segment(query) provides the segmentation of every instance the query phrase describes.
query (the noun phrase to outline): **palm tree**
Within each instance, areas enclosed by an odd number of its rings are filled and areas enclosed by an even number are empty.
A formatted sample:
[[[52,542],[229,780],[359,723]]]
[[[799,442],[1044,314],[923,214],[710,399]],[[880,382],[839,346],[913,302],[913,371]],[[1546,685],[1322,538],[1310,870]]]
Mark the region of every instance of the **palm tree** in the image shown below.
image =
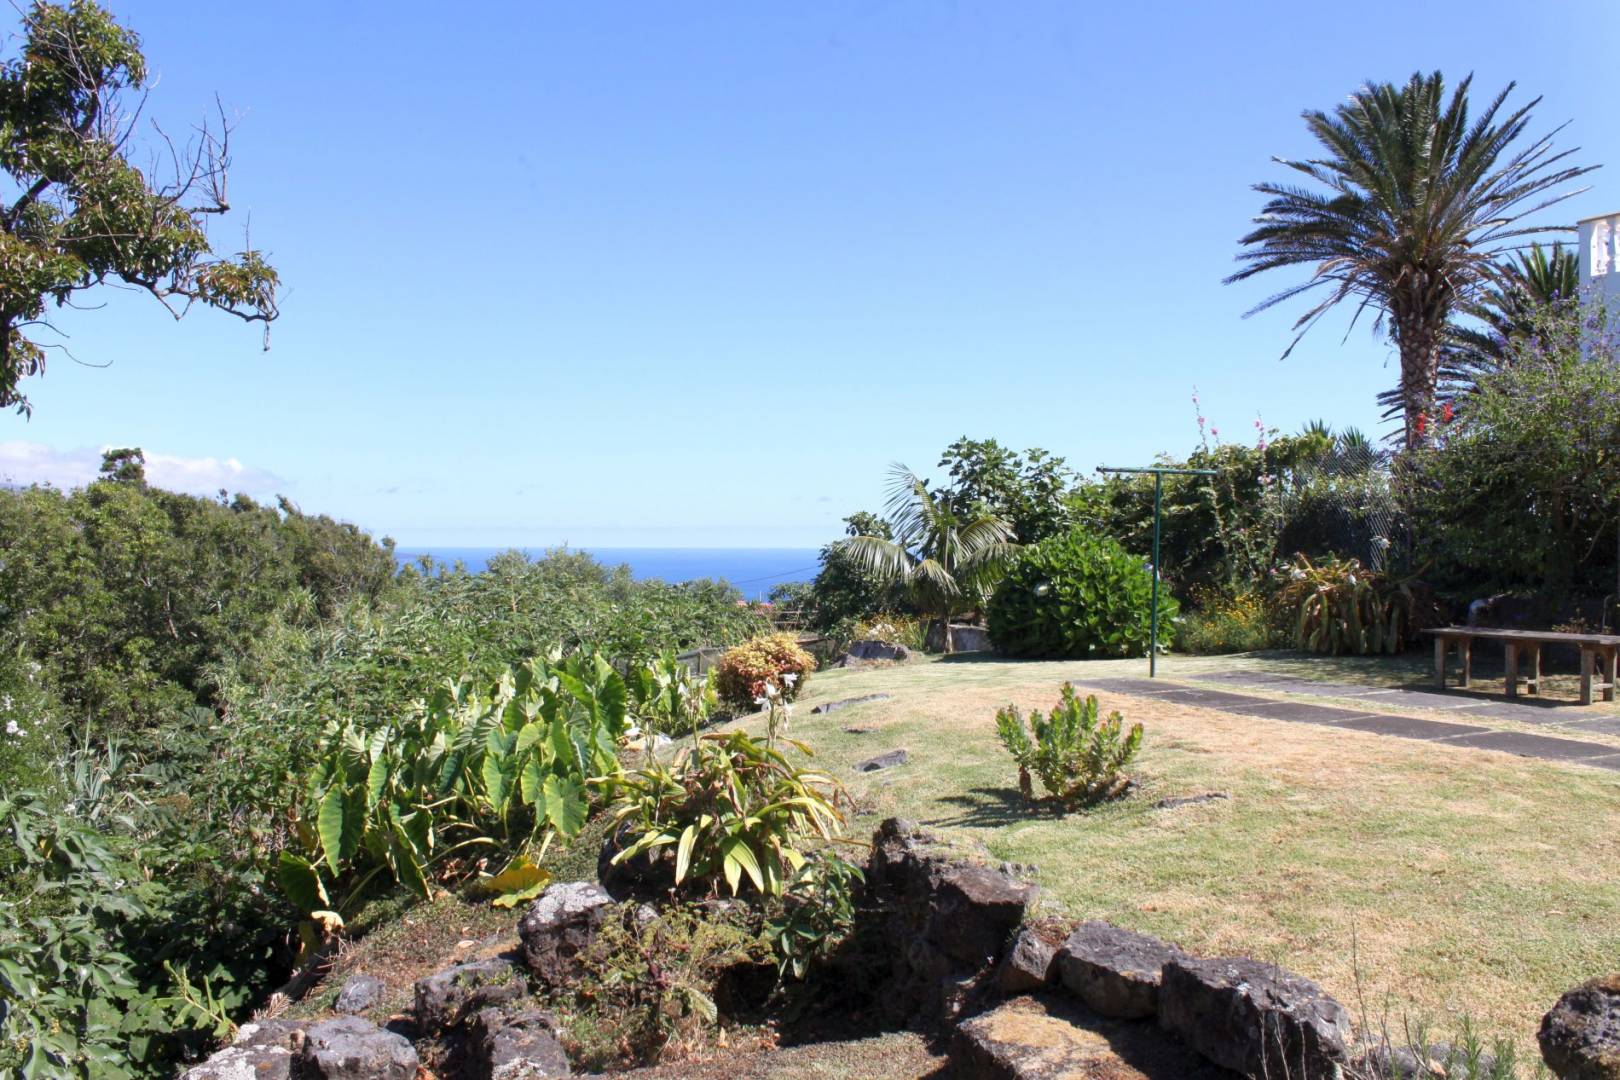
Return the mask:
[[[983,595],[1016,548],[1008,522],[981,508],[960,508],[942,494],[930,491],[926,482],[899,463],[892,467],[889,493],[885,508],[891,538],[875,535],[858,535],[835,544],[859,566],[887,582],[903,582],[913,593],[920,608],[939,617],[945,653],[954,651],[950,618]]]
[[[1575,300],[1579,291],[1579,266],[1576,251],[1556,242],[1549,251],[1538,243],[1505,263],[1501,279],[1484,289],[1480,297],[1465,310],[1478,324],[1454,324],[1448,328],[1448,342],[1437,379],[1437,396],[1458,400],[1473,392],[1480,377],[1500,371],[1510,359],[1509,341],[1533,333],[1538,312],[1552,305]],[[1397,387],[1381,392],[1378,399],[1387,419],[1402,411],[1401,389]]]
[[[1505,281],[1501,255],[1522,249],[1528,238],[1555,227],[1525,221],[1531,215],[1579,192],[1555,189],[1591,170],[1565,163],[1570,151],[1554,152],[1550,133],[1514,149],[1539,98],[1497,120],[1512,84],[1494,98],[1476,121],[1469,121],[1468,92],[1472,77],[1463,79],[1447,100],[1441,74],[1426,76],[1416,72],[1403,87],[1390,83],[1364,86],[1330,114],[1312,110],[1303,114],[1308,128],[1326,150],[1324,158],[1281,162],[1327,190],[1266,182],[1254,187],[1269,198],[1238,257],[1245,267],[1225,280],[1230,284],[1279,267],[1312,266],[1311,277],[1260,302],[1249,315],[1318,288],[1328,291],[1293,324],[1298,332],[1285,357],[1310,327],[1340,301],[1355,300],[1355,317],[1370,307],[1376,314],[1374,330],[1386,329],[1399,352],[1406,446],[1422,444],[1427,415],[1432,409],[1449,324],[1484,288]]]

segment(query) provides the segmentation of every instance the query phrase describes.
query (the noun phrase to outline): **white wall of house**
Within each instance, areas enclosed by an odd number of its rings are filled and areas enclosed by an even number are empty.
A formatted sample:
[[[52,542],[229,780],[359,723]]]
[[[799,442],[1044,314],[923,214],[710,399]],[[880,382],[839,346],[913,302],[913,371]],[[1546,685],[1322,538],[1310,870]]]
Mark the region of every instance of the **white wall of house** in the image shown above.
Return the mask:
[[[1602,294],[1611,312],[1620,312],[1620,212],[1582,220],[1577,224],[1580,279],[1583,295],[1589,290]]]

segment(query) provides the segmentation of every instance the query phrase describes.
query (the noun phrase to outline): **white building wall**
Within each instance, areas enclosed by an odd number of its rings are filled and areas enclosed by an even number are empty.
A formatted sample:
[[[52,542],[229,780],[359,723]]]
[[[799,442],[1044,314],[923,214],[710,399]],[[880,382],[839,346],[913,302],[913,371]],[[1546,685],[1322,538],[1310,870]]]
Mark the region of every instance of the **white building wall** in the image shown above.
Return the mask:
[[[1584,296],[1588,290],[1603,296],[1611,313],[1620,313],[1620,212],[1578,221],[1578,249],[1581,287]]]

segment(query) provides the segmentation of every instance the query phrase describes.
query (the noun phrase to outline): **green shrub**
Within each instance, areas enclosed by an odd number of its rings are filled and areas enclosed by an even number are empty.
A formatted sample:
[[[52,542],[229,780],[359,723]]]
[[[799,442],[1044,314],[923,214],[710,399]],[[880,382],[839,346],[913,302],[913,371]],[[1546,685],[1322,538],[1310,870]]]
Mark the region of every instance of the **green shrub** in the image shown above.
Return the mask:
[[[1143,726],[1138,722],[1126,731],[1122,715],[1117,711],[1100,720],[1097,700],[1093,695],[1079,702],[1071,684],[1062,685],[1059,702],[1047,716],[1035,709],[1027,724],[1015,705],[998,711],[996,718],[998,737],[1019,766],[1019,788],[1026,799],[1034,799],[1031,775],[1037,776],[1052,799],[1069,804],[1110,796],[1123,786],[1121,771],[1137,753],[1143,740]]]
[[[667,1046],[693,1047],[720,1028],[729,979],[756,967],[770,976],[771,947],[762,934],[760,913],[753,905],[733,904],[721,911],[707,904],[661,904],[658,919],[641,918],[635,903],[616,906],[578,958],[579,973],[566,988],[550,993],[543,1003],[559,1019],[574,1067],[594,1073],[657,1062]]]
[[[614,817],[633,831],[636,837],[615,856],[615,863],[664,846],[675,846],[675,885],[716,892],[722,879],[735,896],[746,881],[765,896],[779,896],[805,865],[804,845],[811,840],[830,841],[842,832],[843,816],[837,805],[841,790],[835,779],[825,774],[796,767],[774,746],[774,737],[759,741],[742,730],[697,737],[671,764],[655,760],[622,781],[623,798]],[[794,746],[808,756],[810,748],[795,741]]]
[[[715,670],[715,686],[721,700],[732,706],[745,709],[754,705],[763,696],[767,683],[779,687],[787,701],[796,698],[815,666],[814,658],[798,645],[792,634],[778,633],[756,638],[729,650],[722,656]]]
[[[1258,592],[1246,591],[1235,594],[1202,592],[1197,596],[1198,608],[1182,613],[1176,628],[1175,641],[1180,651],[1199,655],[1212,655],[1254,651],[1275,647],[1282,639],[1272,607]]]
[[[815,853],[788,886],[780,910],[766,922],[765,932],[778,956],[778,979],[804,979],[815,962],[831,954],[847,940],[854,927],[856,895],[866,879],[861,869],[827,848]]]
[[[678,736],[690,734],[703,725],[718,704],[711,674],[698,674],[667,652],[651,664],[630,666],[625,675],[635,720],[644,734]]]
[[[1305,555],[1297,555],[1279,592],[1279,603],[1293,620],[1293,638],[1296,648],[1317,653],[1392,654],[1403,650],[1413,635],[1420,605],[1412,582],[1391,580],[1385,575],[1365,569],[1358,560],[1330,557],[1315,564]]]
[[[375,875],[385,874],[426,898],[431,874],[451,880],[470,876],[478,852],[522,844],[533,833],[574,837],[586,823],[591,789],[602,787],[619,774],[618,745],[628,726],[624,679],[600,656],[534,661],[513,667],[491,688],[470,677],[439,690],[423,708],[378,722],[369,718],[335,723],[328,732],[295,817],[300,850],[282,850],[278,869],[283,887],[294,904],[305,912],[343,909],[327,880],[356,896]]]
[[[999,651],[1012,656],[1081,658],[1119,658],[1146,655],[1150,637],[1151,571],[1111,538],[1075,530],[1023,549],[992,597],[987,613],[990,638]],[[1168,626],[1179,610],[1167,590],[1160,589],[1160,626]]]

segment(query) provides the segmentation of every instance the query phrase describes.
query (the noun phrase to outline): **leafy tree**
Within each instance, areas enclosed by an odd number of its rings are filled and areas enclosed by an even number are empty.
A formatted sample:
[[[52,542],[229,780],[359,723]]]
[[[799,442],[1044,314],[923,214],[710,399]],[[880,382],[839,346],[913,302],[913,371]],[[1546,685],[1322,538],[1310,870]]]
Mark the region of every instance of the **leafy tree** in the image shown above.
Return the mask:
[[[78,292],[113,281],[147,291],[179,318],[197,302],[267,326],[276,316],[277,271],[252,247],[227,257],[216,256],[206,231],[207,218],[228,212],[229,123],[202,127],[196,143],[181,151],[164,135],[167,159],[144,171],[132,162],[139,105],[129,106],[128,97],[140,98],[151,87],[138,36],[91,0],[60,4],[38,1],[23,15],[21,52],[0,65],[0,164],[16,187],[0,206],[0,405],[31,412],[18,382],[45,369],[45,350],[34,328],[48,328],[46,305],[67,305]],[[168,176],[162,183],[149,179],[160,170]]]
[[[211,702],[209,668],[226,657],[247,650],[291,595],[306,596],[311,608],[299,617],[306,623],[350,597],[375,598],[394,580],[391,543],[378,544],[352,525],[300,513],[289,503],[279,512],[240,495],[230,504],[166,491],[142,483],[138,448],[108,452],[101,480],[67,493],[44,487],[0,493],[0,644],[38,663],[67,708],[62,725],[77,732],[88,728],[97,738],[143,731],[190,705]]]
[[[143,452],[139,447],[105,450],[99,470],[100,475],[104,479],[128,483],[145,484],[145,461]]]
[[[1065,497],[1074,480],[1074,473],[1066,467],[1064,459],[1034,447],[1022,455],[1000,446],[995,439],[973,440],[963,437],[946,448],[938,467],[945,469],[953,482],[948,495],[962,514],[984,509],[1008,523],[1019,543],[1033,543],[1066,530],[1072,523]]]
[[[1469,76],[1447,98],[1441,74],[1416,73],[1404,84],[1365,85],[1331,113],[1307,110],[1304,122],[1326,151],[1320,159],[1281,162],[1326,190],[1265,181],[1254,188],[1269,198],[1237,257],[1245,266],[1225,280],[1238,281],[1275,269],[1310,266],[1310,277],[1262,301],[1250,314],[1320,288],[1327,292],[1295,322],[1295,343],[1319,318],[1343,300],[1376,312],[1375,330],[1386,328],[1400,354],[1405,446],[1424,444],[1450,324],[1485,288],[1507,282],[1502,256],[1551,227],[1527,222],[1528,216],[1577,192],[1559,187],[1590,170],[1565,163],[1570,151],[1554,152],[1551,135],[1520,142],[1538,98],[1498,119],[1513,84],[1490,101],[1481,116],[1469,120]]]
[[[912,592],[919,606],[940,619],[944,652],[954,651],[950,621],[953,615],[980,602],[1016,549],[1008,522],[983,508],[962,509],[943,493],[928,490],[928,484],[898,463],[891,470],[890,494],[886,506],[890,537],[858,534],[835,545],[858,567],[882,581],[903,584]]]
[[[1504,590],[1535,595],[1552,619],[1573,599],[1615,593],[1620,499],[1610,479],[1620,461],[1620,324],[1601,304],[1567,301],[1542,309],[1531,321],[1530,332],[1509,341],[1503,369],[1481,378],[1477,392],[1458,406],[1454,422],[1439,427],[1435,444],[1417,461],[1415,508],[1421,519],[1419,557],[1431,568],[1426,575],[1436,586],[1466,599]]]

